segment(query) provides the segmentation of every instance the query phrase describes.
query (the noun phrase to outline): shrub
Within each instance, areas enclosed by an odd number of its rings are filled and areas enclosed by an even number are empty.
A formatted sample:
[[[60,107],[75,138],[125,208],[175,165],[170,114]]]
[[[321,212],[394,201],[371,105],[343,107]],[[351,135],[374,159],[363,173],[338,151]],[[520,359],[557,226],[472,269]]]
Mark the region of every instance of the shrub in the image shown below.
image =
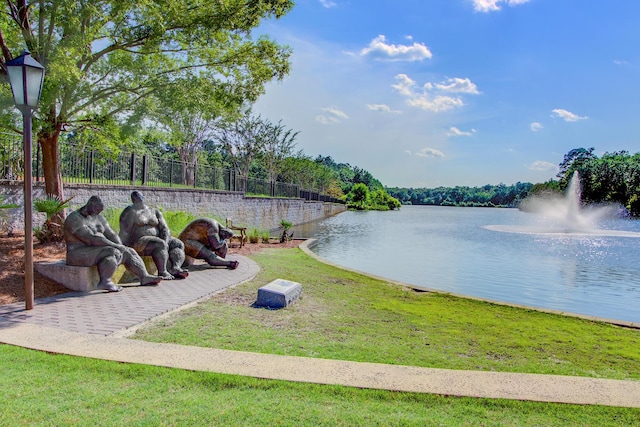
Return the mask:
[[[253,228],[248,234],[248,239],[250,243],[257,243],[260,241],[260,237],[261,233],[257,228]]]
[[[164,217],[168,227],[171,231],[172,235],[177,236],[186,228],[186,226],[197,218],[195,215],[182,211],[162,211]]]
[[[288,231],[293,225],[292,223],[284,219],[282,220],[281,221],[280,226],[283,230],[280,238],[280,243],[283,243],[291,240],[293,235],[293,231],[290,235],[286,233],[288,232]]]
[[[36,199],[33,203],[37,211],[46,214],[46,219],[43,225],[33,230],[38,240],[43,243],[50,242],[55,242],[62,241],[64,238],[62,225],[58,223],[54,220],[64,209],[68,207],[72,197],[63,201],[56,196],[48,195],[45,199]]]

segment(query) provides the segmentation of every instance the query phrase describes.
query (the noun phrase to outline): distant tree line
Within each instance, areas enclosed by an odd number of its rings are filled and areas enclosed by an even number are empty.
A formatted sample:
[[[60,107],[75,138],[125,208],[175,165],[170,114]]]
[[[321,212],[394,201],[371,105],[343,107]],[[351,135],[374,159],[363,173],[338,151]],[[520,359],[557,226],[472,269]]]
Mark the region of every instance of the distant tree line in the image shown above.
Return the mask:
[[[640,153],[632,154],[626,151],[606,152],[600,157],[594,154],[594,148],[577,148],[569,151],[564,157],[559,166],[558,179],[535,185],[532,189],[532,193],[537,193],[545,191],[564,191],[576,171],[579,175],[582,191],[581,195],[583,203],[616,203],[624,206],[632,216],[640,216]]]
[[[428,188],[387,188],[388,193],[393,197],[398,199],[402,204],[446,206],[473,207],[515,207],[526,197],[533,186],[531,183],[518,183],[511,185],[485,185],[481,187],[470,187],[464,186]]]
[[[564,193],[575,172],[578,172],[581,186],[581,198],[583,203],[615,203],[625,207],[632,216],[640,217],[640,153],[632,154],[626,151],[606,152],[600,157],[594,154],[595,148],[577,148],[569,151],[559,165],[556,178],[543,183],[518,183],[508,186],[504,184],[475,187],[458,186],[454,187],[420,188],[386,188],[389,195],[397,199],[403,204],[449,206],[506,207],[517,207],[520,202],[530,195],[546,192]]]

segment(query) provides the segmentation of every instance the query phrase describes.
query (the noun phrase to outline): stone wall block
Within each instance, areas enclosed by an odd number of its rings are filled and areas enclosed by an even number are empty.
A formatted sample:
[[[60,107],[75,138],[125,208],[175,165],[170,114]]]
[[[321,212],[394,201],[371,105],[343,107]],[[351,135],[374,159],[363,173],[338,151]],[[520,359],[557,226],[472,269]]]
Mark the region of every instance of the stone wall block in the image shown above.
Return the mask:
[[[65,184],[65,198],[74,197],[69,204],[72,210],[84,205],[91,195],[99,195],[107,208],[123,209],[131,203],[130,194],[134,189],[140,191],[148,205],[170,211],[186,211],[198,217],[213,217],[223,221],[227,218],[232,218],[234,225],[273,231],[278,229],[282,220],[286,220],[295,225],[299,225],[329,217],[346,210],[345,205],[291,198],[245,197],[243,193],[237,192],[213,191],[146,187],[69,184]],[[23,195],[23,184],[19,181],[6,181],[0,184],[0,194],[5,195],[5,202],[19,204],[19,208],[9,210],[9,221],[15,230],[22,230],[24,226]],[[43,182],[35,182],[32,195],[34,200],[45,197]],[[33,211],[33,226],[40,226],[45,221],[45,215]]]

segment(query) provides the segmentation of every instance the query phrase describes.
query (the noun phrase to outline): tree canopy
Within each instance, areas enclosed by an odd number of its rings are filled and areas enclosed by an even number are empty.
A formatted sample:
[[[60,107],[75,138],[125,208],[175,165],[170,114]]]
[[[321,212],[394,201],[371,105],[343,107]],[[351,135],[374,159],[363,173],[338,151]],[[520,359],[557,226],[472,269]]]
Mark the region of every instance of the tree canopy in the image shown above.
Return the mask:
[[[404,204],[424,205],[478,207],[516,207],[520,201],[526,197],[532,187],[531,183],[518,183],[508,186],[504,184],[494,185],[485,185],[481,187],[455,186],[457,187],[439,187],[430,189],[424,188],[387,188],[390,195],[397,198]]]
[[[167,0],[111,1],[55,0],[32,2],[24,0],[6,0],[0,20],[0,69],[4,71],[4,64],[26,47],[46,69],[42,99],[35,121],[38,142],[43,150],[43,168],[46,193],[63,197],[58,156],[58,143],[61,131],[86,128],[104,131],[105,123],[118,124],[118,132],[140,129],[135,125],[145,118],[154,95],[167,96],[190,93],[196,86],[199,91],[195,100],[207,112],[216,109],[230,113],[239,110],[244,103],[255,101],[270,80],[283,78],[289,71],[291,50],[264,36],[253,37],[252,32],[264,19],[283,17],[294,6],[293,0]],[[5,128],[16,130],[14,113],[11,117],[4,109],[0,121]],[[0,91],[0,103],[10,105],[10,92],[7,84]]]

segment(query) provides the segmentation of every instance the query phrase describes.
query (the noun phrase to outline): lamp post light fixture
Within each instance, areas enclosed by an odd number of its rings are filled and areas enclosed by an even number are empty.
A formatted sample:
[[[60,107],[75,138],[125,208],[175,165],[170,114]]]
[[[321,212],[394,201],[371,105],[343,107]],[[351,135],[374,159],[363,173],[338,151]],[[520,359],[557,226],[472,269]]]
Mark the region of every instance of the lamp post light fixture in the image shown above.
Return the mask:
[[[26,310],[33,309],[34,299],[33,264],[33,237],[32,214],[32,117],[33,109],[37,108],[42,90],[44,78],[44,66],[34,59],[26,49],[21,55],[5,63],[8,77],[16,107],[22,112],[23,118],[24,173],[24,219],[25,241],[25,298]]]

